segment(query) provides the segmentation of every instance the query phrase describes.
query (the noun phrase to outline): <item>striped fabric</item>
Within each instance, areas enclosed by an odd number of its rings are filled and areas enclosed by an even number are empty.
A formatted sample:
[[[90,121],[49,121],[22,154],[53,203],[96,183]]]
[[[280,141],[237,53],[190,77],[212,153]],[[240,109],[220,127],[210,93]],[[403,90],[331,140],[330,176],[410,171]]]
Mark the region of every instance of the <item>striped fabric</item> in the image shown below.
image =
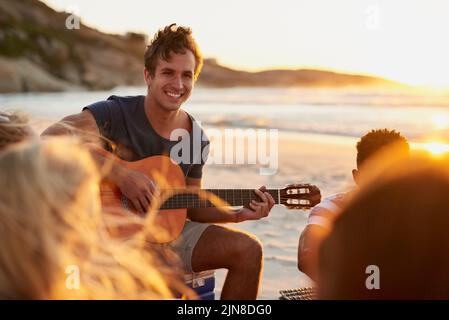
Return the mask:
[[[336,216],[340,211],[347,198],[348,198],[349,192],[344,192],[340,193],[334,194],[325,198],[317,205],[311,210],[309,215],[307,225],[318,225],[324,228],[328,229],[331,227],[334,220]]]

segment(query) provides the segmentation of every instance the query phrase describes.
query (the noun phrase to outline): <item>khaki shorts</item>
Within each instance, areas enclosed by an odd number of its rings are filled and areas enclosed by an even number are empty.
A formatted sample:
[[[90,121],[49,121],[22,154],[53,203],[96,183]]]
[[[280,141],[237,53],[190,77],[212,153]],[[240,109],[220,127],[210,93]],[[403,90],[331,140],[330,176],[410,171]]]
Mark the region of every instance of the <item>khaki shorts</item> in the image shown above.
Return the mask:
[[[169,244],[169,247],[178,255],[182,262],[185,272],[189,273],[193,273],[192,264],[192,256],[193,250],[204,231],[211,225],[207,223],[202,223],[194,222],[187,220],[183,230],[180,236]]]

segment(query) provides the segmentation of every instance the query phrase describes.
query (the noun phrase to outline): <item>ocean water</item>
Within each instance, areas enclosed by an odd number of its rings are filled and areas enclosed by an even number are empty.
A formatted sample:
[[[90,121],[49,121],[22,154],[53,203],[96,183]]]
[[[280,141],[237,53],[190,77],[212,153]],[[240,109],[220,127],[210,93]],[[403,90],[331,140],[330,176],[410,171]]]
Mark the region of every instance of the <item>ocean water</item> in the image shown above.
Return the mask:
[[[190,100],[183,107],[203,124],[204,129],[251,128],[268,128],[277,129],[279,133],[278,168],[274,174],[261,176],[258,164],[228,165],[211,164],[204,168],[204,186],[212,188],[255,188],[265,184],[271,188],[281,188],[289,183],[306,182],[318,185],[324,196],[352,187],[351,170],[355,165],[355,144],[360,136],[374,128],[393,128],[398,130],[413,142],[449,139],[449,94],[442,94],[341,90],[246,88],[218,89],[196,88]],[[308,212],[301,210],[288,210],[283,206],[275,206],[268,217],[264,220],[246,222],[231,226],[256,235],[264,245],[264,270],[260,295],[260,299],[278,299],[280,290],[310,285],[310,280],[296,269],[297,244],[300,234],[306,224]],[[145,88],[123,87],[109,91],[85,92],[6,94],[0,96],[0,109],[21,110],[31,115],[33,125],[39,130],[66,115],[79,112],[84,106],[112,95],[126,95],[145,94]],[[219,269],[216,273],[218,296],[227,272]]]
[[[206,126],[212,126],[262,128],[274,128],[285,131],[340,136],[358,137],[373,128],[385,127],[398,129],[411,140],[421,140],[432,135],[447,137],[449,118],[449,92],[436,94],[427,93],[397,92],[392,91],[386,92],[346,90],[253,88],[210,89],[206,88],[196,88],[189,101],[183,107]],[[0,94],[0,109],[20,109],[39,119],[56,120],[66,115],[78,112],[87,104],[104,99],[111,95],[126,95],[145,94],[145,87],[119,87],[109,91],[48,93]]]

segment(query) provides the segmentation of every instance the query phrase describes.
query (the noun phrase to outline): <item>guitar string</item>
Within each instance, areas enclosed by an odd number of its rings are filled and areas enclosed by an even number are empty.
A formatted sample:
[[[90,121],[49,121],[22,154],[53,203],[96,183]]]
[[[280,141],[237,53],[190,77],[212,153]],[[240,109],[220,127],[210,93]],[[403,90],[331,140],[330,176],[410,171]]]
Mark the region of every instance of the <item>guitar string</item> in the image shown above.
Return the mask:
[[[179,199],[186,198],[196,198],[203,197],[199,195],[194,193],[174,193],[172,197],[170,198],[175,198]],[[260,198],[255,194],[248,194],[246,195],[242,195],[237,198],[239,199],[253,199]],[[211,192],[213,193],[217,196],[225,198],[229,198],[236,199],[235,195],[231,196],[227,194],[222,194],[218,192],[217,193]],[[283,198],[290,198],[292,197],[286,196],[280,196],[281,200]],[[279,196],[275,194],[275,198],[279,198]],[[305,196],[309,196],[311,194],[304,194]]]
[[[182,208],[193,206],[191,207],[212,207],[215,205],[208,199],[200,199],[199,195],[193,194],[179,194],[170,198],[163,204],[162,208],[171,208],[175,207]],[[242,205],[247,203],[254,198],[252,197],[243,196],[236,200],[234,196],[233,200],[228,204],[233,205]],[[280,196],[282,197],[275,202],[282,205],[281,201],[289,200],[292,197],[284,197]],[[299,198],[301,199],[296,200],[309,200],[307,199]],[[302,205],[307,205],[303,203]]]
[[[209,199],[205,199],[197,194],[195,193],[186,193],[186,189],[170,189],[174,194],[162,204],[161,208],[168,209],[172,208],[199,207],[213,207],[214,205]],[[259,197],[255,194],[253,189],[199,189],[210,192],[221,198],[232,198],[232,200],[227,202],[231,205],[241,205],[249,203],[252,200],[259,199]],[[281,204],[281,202],[290,199],[291,197],[280,196],[281,189],[269,189],[266,191],[276,198],[275,202]],[[236,190],[240,190],[240,197],[237,197],[237,202],[235,193]],[[311,195],[310,194],[303,194],[305,195]],[[304,200],[303,198],[298,200]]]

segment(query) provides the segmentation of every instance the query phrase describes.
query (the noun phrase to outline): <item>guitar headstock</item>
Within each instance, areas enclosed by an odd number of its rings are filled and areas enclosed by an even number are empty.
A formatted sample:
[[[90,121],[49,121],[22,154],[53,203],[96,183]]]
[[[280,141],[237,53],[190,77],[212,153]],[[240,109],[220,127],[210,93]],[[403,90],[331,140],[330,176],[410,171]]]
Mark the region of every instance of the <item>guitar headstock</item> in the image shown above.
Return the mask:
[[[314,185],[308,184],[291,184],[280,190],[280,203],[284,205],[289,209],[308,209],[318,204],[321,200],[321,194],[319,188]]]

